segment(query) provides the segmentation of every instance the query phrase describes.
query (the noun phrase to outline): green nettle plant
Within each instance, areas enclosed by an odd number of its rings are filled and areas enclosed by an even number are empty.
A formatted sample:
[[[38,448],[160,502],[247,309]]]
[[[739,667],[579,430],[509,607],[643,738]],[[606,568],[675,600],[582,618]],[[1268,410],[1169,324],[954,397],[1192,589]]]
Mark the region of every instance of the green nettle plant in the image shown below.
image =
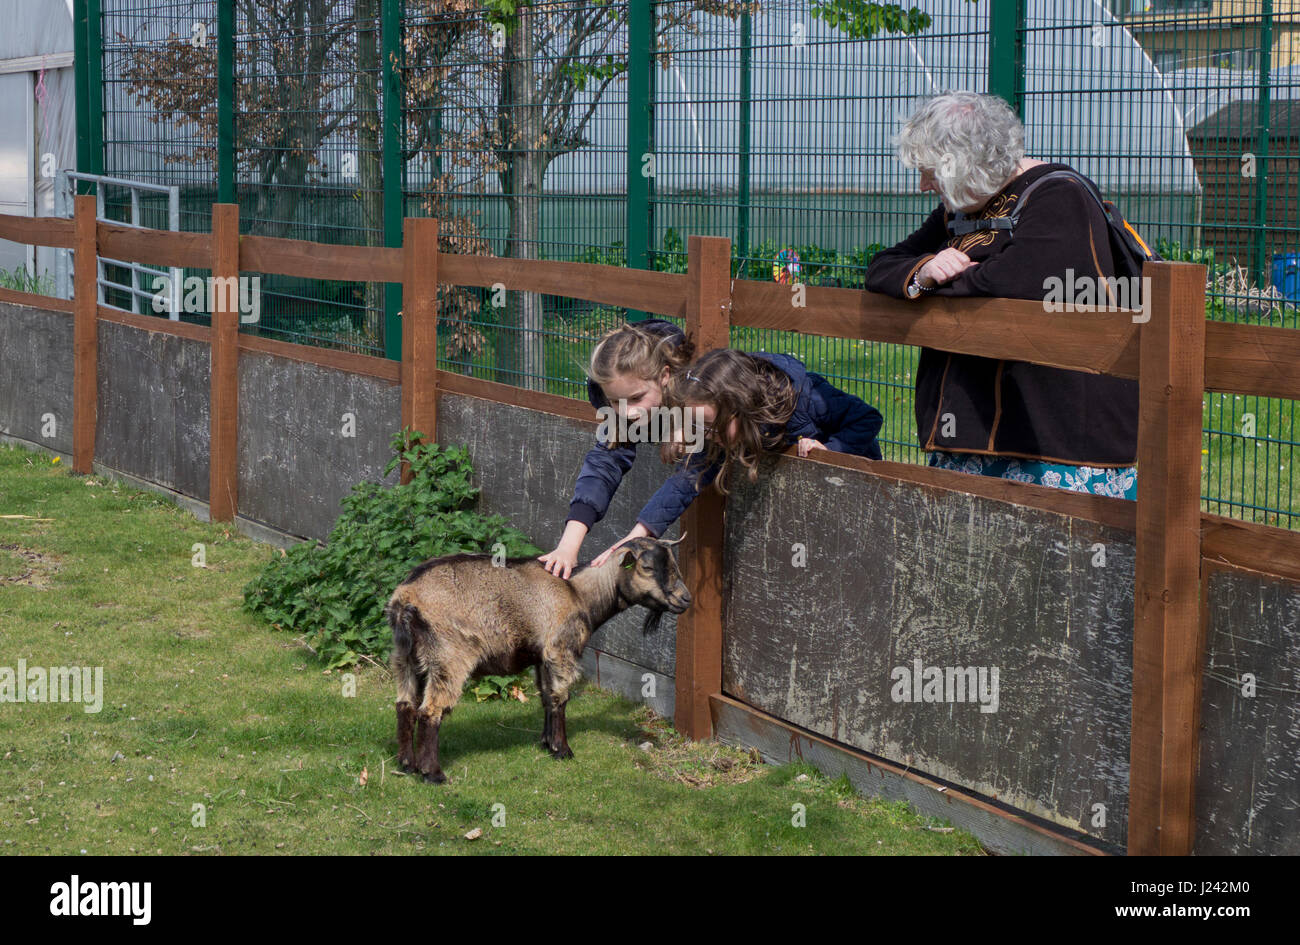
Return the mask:
[[[466,448],[427,442],[421,433],[402,430],[391,439],[395,455],[385,468],[385,477],[404,460],[411,466],[411,479],[407,484],[358,483],[342,501],[343,511],[324,544],[304,542],[272,559],[262,573],[244,587],[244,608],[283,630],[302,635],[306,644],[331,668],[351,665],[363,659],[385,660],[391,648],[391,631],[382,611],[391,593],[415,565],[431,557],[459,553],[489,553],[510,556],[537,555],[543,552],[503,518],[473,509],[480,491],[471,484],[472,469]]]

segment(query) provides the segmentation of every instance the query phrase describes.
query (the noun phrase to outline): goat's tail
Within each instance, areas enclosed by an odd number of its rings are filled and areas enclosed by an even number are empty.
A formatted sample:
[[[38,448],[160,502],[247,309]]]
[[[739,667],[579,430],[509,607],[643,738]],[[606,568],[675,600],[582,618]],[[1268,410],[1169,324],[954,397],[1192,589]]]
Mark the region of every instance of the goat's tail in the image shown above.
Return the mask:
[[[384,610],[393,634],[394,653],[406,658],[411,655],[416,636],[427,634],[431,630],[414,605],[407,603],[394,604],[391,600]]]

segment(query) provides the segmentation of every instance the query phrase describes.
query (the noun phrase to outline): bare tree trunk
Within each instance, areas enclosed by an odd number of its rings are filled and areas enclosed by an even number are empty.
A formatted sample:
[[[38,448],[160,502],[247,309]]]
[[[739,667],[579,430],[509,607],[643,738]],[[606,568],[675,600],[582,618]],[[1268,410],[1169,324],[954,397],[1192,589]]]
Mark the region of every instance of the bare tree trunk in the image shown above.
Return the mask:
[[[501,107],[498,112],[502,123],[503,141],[509,152],[501,178],[509,215],[506,257],[536,260],[540,225],[540,200],[546,164],[542,151],[543,105],[534,101],[536,84],[533,41],[529,9],[521,3],[516,29],[508,35],[506,49],[507,63],[501,90]],[[538,390],[545,389],[545,354],[541,295],[529,292],[508,292],[505,325],[498,331],[496,363],[499,381]]]
[[[379,93],[378,74],[381,64],[377,46],[378,0],[356,0],[355,12],[358,43],[355,106],[357,121],[357,167],[359,178],[364,246],[383,246],[383,170],[380,140],[380,114],[382,106]],[[364,312],[366,335],[378,340],[381,336],[383,284],[367,281],[364,292]]]

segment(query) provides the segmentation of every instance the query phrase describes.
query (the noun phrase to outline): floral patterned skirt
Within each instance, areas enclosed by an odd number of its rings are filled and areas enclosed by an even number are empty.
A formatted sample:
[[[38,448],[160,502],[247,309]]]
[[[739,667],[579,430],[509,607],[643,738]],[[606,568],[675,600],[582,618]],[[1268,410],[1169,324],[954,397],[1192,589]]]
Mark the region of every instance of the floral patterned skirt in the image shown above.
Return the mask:
[[[953,470],[970,474],[990,476],[1107,496],[1137,500],[1136,467],[1089,467],[1016,458],[956,452],[932,451],[929,455],[929,466]]]

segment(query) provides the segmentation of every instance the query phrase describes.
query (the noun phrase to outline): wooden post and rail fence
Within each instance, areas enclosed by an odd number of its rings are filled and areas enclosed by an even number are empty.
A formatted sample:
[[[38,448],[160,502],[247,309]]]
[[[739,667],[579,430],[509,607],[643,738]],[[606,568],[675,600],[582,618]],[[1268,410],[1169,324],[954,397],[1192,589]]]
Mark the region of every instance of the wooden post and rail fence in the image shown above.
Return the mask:
[[[1205,390],[1300,399],[1300,330],[1206,322],[1203,266],[1179,263],[1147,264],[1152,290],[1149,322],[1136,322],[1132,312],[1098,309],[1048,316],[1038,301],[934,298],[910,303],[858,290],[808,286],[802,307],[793,306],[790,286],[731,279],[729,239],[690,236],[688,272],[683,275],[574,263],[457,255],[439,252],[436,219],[407,218],[402,248],[352,247],[240,234],[237,204],[214,204],[211,234],[147,230],[96,220],[94,196],[80,195],[73,220],[0,215],[0,239],[73,249],[79,263],[99,255],[157,265],[208,269],[219,279],[250,272],[403,284],[402,362],[278,341],[239,333],[237,293],[218,293],[210,327],[124,312],[97,304],[95,265],[77,264],[72,302],[0,289],[0,300],[72,311],[74,322],[74,470],[88,475],[94,458],[97,390],[97,325],[102,319],[206,341],[211,347],[210,513],[213,521],[231,521],[237,512],[238,366],[240,350],[257,350],[400,382],[401,423],[435,437],[440,389],[595,422],[590,406],[565,397],[514,388],[437,369],[438,283],[540,292],[681,318],[701,351],[727,346],[732,325],[917,346],[1131,378],[1140,383],[1138,500],[1129,502],[974,476],[963,476],[961,490],[1004,501],[1088,517],[1132,530],[1136,536],[1128,853],[1187,854],[1192,844],[1202,646],[1201,560],[1204,556],[1300,580],[1300,536],[1284,530],[1201,513],[1202,397]],[[710,490],[692,505],[683,519],[682,565],[696,604],[678,619],[675,725],[693,739],[712,735],[712,701],[722,697],[723,501]],[[821,452],[806,461],[840,465],[899,480],[954,488],[952,474],[913,465]]]

